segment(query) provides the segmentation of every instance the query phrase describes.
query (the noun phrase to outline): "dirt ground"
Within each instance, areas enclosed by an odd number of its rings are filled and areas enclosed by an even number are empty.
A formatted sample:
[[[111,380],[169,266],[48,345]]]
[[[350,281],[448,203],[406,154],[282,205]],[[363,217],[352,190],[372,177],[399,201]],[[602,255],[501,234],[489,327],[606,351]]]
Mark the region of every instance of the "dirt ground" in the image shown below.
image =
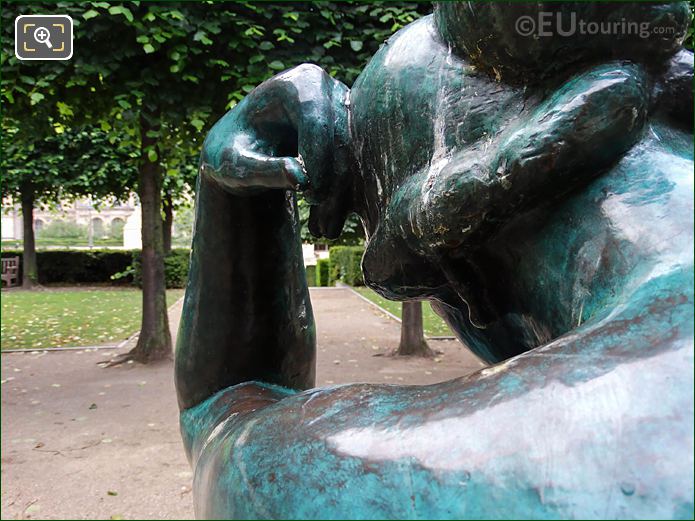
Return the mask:
[[[103,370],[97,363],[121,351],[104,349],[46,353],[3,354],[1,358],[2,391],[1,440],[1,519],[192,519],[191,472],[181,447],[171,361],[150,367],[133,363]],[[456,341],[430,341],[430,346],[441,353],[433,359],[408,359],[385,356],[398,345],[400,325],[347,289],[313,289],[311,294],[318,335],[317,385],[359,382],[410,384],[434,383],[473,372],[484,366]],[[181,301],[170,310],[172,332],[177,329]]]

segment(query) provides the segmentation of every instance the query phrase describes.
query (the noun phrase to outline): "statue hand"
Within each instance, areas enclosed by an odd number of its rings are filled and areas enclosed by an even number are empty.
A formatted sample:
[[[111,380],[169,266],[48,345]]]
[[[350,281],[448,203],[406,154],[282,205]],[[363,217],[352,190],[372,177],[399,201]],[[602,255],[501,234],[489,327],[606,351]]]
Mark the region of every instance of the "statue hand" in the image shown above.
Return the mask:
[[[332,78],[317,66],[304,64],[279,74],[259,86],[217,122],[206,138],[201,159],[202,173],[210,175],[227,190],[236,193],[252,193],[264,189],[306,190],[308,199],[316,205],[329,197],[336,187],[339,167],[335,152],[336,146],[340,144],[342,135],[347,133],[347,116],[345,104],[347,88]]]
[[[308,177],[301,157],[275,156],[265,153],[258,148],[259,142],[246,130],[230,138],[223,130],[216,130],[220,127],[224,128],[226,117],[234,118],[234,114],[230,111],[211,131],[206,140],[202,156],[200,174],[209,175],[229,191],[247,193],[267,189],[302,190],[308,186]]]

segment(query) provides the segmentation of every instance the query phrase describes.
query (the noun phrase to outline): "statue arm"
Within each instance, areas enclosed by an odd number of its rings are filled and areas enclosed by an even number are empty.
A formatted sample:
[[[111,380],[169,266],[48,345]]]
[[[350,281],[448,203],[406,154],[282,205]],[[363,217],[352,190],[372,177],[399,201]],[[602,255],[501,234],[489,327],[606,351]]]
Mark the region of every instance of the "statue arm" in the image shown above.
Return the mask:
[[[496,193],[492,202],[497,203],[499,215],[507,215],[532,204],[557,197],[596,175],[619,159],[639,138],[643,130],[649,104],[648,82],[641,66],[611,63],[590,70],[571,79],[535,109],[522,125],[505,132],[491,166],[492,186]]]
[[[314,382],[315,340],[313,316],[304,272],[299,220],[293,190],[302,189],[315,204],[320,204],[334,190],[333,185],[337,182],[333,157],[337,136],[345,132],[340,126],[346,120],[344,98],[348,89],[314,65],[301,65],[266,81],[229,112],[213,128],[205,140],[196,194],[196,213],[189,276],[177,343],[175,374],[180,409],[188,409],[227,387],[254,380],[294,389],[310,388]]]
[[[456,154],[440,172],[427,171],[413,177],[402,188],[388,217],[396,222],[404,218],[407,226],[393,226],[405,231],[405,238],[411,247],[435,254],[470,241],[481,232],[486,234],[516,214],[557,198],[593,178],[618,160],[639,138],[643,130],[649,104],[647,79],[641,67],[636,65],[611,63],[593,68],[571,79],[535,108],[523,113],[490,143],[477,143]]]

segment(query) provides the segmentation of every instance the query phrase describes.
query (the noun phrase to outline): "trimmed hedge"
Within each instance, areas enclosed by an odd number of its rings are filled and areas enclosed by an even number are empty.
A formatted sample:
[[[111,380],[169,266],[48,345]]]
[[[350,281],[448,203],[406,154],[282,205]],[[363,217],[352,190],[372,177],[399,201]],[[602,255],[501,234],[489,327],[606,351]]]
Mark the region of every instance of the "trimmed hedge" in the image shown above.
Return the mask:
[[[330,263],[329,259],[318,259],[316,266],[316,286],[323,287],[330,285]]]
[[[37,251],[37,261],[40,284],[83,284],[88,283],[133,284],[141,288],[141,275],[140,250],[41,250]],[[185,288],[189,267],[190,249],[173,249],[165,258],[165,272],[167,288]],[[316,267],[307,265],[306,274],[309,286],[329,286],[329,259],[320,259]],[[5,250],[1,252],[2,257],[20,257],[20,281],[22,274],[22,251]]]
[[[359,246],[334,246],[329,249],[330,269],[330,281],[334,282],[339,280],[351,286],[364,286],[364,280],[361,269],[361,260],[364,252],[364,248]]]
[[[58,283],[113,283],[110,276],[127,270],[131,264],[133,255],[139,255],[139,251],[121,250],[55,250],[37,251],[37,263],[39,283],[43,284]],[[2,251],[2,257],[11,257],[18,256],[22,259],[22,251]],[[20,280],[23,263],[20,259]],[[130,282],[126,277],[122,282]]]
[[[190,249],[173,249],[165,258],[165,272],[167,288],[185,288],[188,276],[190,261]]]
[[[185,288],[188,274],[190,257],[190,250],[186,249],[172,249],[165,257],[164,261],[165,267],[165,272],[166,286],[168,289],[177,288]],[[137,287],[142,287],[142,281],[140,251],[135,251],[132,255],[132,264],[130,267],[133,282]]]

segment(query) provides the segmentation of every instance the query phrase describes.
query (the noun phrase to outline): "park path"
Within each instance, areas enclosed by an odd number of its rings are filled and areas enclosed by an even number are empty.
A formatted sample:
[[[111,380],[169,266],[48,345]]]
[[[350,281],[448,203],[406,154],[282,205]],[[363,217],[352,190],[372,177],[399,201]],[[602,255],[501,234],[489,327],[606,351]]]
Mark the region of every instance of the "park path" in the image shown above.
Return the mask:
[[[2,391],[1,439],[2,459],[1,517],[9,519],[192,519],[191,474],[180,441],[171,361],[145,367],[136,363],[104,370],[96,364],[115,353],[110,350],[87,350],[70,352],[3,354],[1,358]],[[412,384],[432,383],[467,374],[483,366],[456,341],[431,341],[430,345],[441,353],[434,359],[401,359],[385,356],[398,345],[400,325],[345,288],[311,290],[318,335],[317,385],[357,382]],[[171,331],[176,331],[182,305],[181,300],[170,309]]]

